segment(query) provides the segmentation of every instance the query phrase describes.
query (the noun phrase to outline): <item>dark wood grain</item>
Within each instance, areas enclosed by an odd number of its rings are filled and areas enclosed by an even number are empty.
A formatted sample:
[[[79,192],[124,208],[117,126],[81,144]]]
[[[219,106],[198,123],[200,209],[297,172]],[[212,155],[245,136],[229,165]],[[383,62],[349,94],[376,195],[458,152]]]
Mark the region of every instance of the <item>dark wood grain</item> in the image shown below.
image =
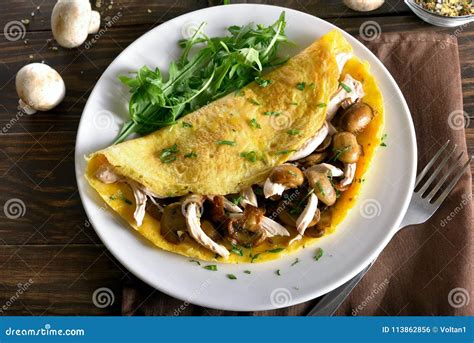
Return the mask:
[[[5,8],[0,14],[0,22],[3,28],[9,22],[26,18],[30,19],[23,39],[12,41],[0,34],[0,186],[0,206],[13,198],[21,200],[25,205],[25,214],[17,219],[10,219],[0,210],[0,309],[17,291],[19,282],[23,284],[32,278],[33,282],[30,288],[2,314],[72,314],[119,314],[120,286],[130,275],[104,248],[86,218],[77,191],[74,169],[74,147],[77,128],[85,103],[94,85],[105,69],[120,52],[149,29],[181,14],[212,5],[218,5],[220,1],[115,1],[110,9],[110,1],[103,1],[99,10],[104,18],[111,17],[120,11],[123,14],[91,48],[82,47],[70,50],[54,49],[49,19],[55,1],[41,1],[39,12],[34,0],[7,1]],[[251,1],[290,7],[324,18],[354,35],[358,34],[361,25],[368,20],[375,20],[381,27],[383,32],[425,30],[455,34],[454,29],[443,29],[428,25],[409,13],[402,1],[389,1],[379,10],[366,14],[357,13],[345,8],[341,1],[276,0],[272,1]],[[24,65],[34,61],[44,61],[60,72],[67,85],[67,96],[59,106],[51,111],[30,116],[18,115],[14,79],[16,71]],[[474,111],[474,30],[469,26],[458,34],[465,112],[472,115]],[[115,298],[115,305],[102,309],[95,307],[91,299],[92,293],[101,287],[112,288]],[[474,154],[474,117],[465,133],[470,153]]]

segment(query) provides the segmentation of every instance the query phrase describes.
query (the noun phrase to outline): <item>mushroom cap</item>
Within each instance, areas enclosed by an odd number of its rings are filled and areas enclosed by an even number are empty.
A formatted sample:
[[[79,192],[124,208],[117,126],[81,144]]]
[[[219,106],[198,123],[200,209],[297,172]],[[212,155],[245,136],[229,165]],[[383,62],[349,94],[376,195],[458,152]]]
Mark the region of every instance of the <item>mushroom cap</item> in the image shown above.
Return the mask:
[[[382,6],[384,2],[384,0],[343,0],[344,4],[351,9],[355,11],[365,12],[374,10]]]
[[[59,73],[47,65],[40,63],[32,63],[23,67],[17,72],[16,79],[16,90],[19,97],[23,102],[35,110],[44,111],[52,109],[62,101],[65,95],[65,84]]]
[[[58,44],[66,48],[72,48],[80,46],[87,38],[89,31],[89,27],[91,20],[91,6],[88,0],[59,0],[53,8],[51,19],[52,33]]]

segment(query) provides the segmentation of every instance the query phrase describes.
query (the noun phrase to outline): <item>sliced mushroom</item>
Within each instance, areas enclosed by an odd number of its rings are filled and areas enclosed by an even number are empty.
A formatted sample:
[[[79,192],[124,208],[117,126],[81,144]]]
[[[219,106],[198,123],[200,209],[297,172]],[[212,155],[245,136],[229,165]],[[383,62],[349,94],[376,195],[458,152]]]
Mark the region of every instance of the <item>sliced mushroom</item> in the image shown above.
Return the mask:
[[[53,35],[60,46],[67,48],[72,48],[80,46],[87,38],[88,34],[98,32],[100,25],[100,14],[96,11],[92,11],[91,6],[89,1],[79,0],[59,0],[55,5],[52,12],[51,21],[51,27]]]
[[[230,254],[228,250],[223,246],[215,242],[209,237],[206,234],[201,227],[199,213],[199,204],[194,202],[190,202],[186,207],[185,215],[187,228],[189,233],[194,240],[201,245],[219,255],[226,258]]]
[[[273,168],[269,176],[266,180],[264,186],[264,192],[265,198],[269,198],[275,195],[281,195],[286,189],[295,188],[303,184],[304,180],[304,176],[301,170],[295,166],[288,164],[283,164]]]
[[[309,168],[314,165],[318,164],[322,162],[327,158],[328,154],[326,152],[323,152],[319,153],[314,153],[299,161],[298,162],[306,168]]]
[[[177,202],[178,203],[172,203],[165,207],[161,216],[160,225],[160,232],[163,237],[167,241],[173,244],[177,244],[181,243],[184,239],[187,231],[187,227],[185,218],[182,213],[181,208],[181,203]]]
[[[337,198],[335,190],[332,185],[326,173],[323,173],[310,169],[305,171],[305,175],[307,176],[309,184],[313,189],[318,199],[328,206],[332,206],[336,201]]]
[[[339,182],[340,191],[346,190],[349,185],[353,182],[357,166],[357,164],[355,163],[344,164],[344,178]]]
[[[251,186],[246,188],[241,192],[241,194],[242,198],[240,202],[240,205],[245,208],[247,204],[248,205],[255,207],[258,207],[258,204],[256,195]]]
[[[311,154],[324,140],[328,134],[328,125],[326,121],[323,125],[314,136],[304,143],[302,147],[291,156],[287,161],[295,161],[303,158]]]
[[[64,82],[58,72],[46,64],[40,63],[31,63],[21,68],[17,73],[15,83],[17,93],[19,97],[19,108],[27,114],[32,114],[38,111],[47,111],[58,105],[64,98],[66,90]]]
[[[264,213],[262,209],[256,208],[251,206],[247,206],[244,211],[244,213],[234,217],[229,221],[227,226],[229,235],[233,244],[247,246],[251,247],[260,245],[267,237],[266,230],[262,229],[261,222],[264,216]]]
[[[356,134],[360,132],[366,128],[373,118],[374,114],[372,108],[368,105],[361,102],[357,102],[352,105],[342,112],[341,116],[339,120],[339,126],[344,130]]]
[[[225,212],[225,201],[223,196],[214,196],[208,198],[211,199],[211,203],[210,216],[213,222],[216,223],[223,223],[227,221],[228,217]]]
[[[358,143],[355,135],[349,132],[343,131],[345,132],[339,132],[333,136],[332,150],[335,154],[334,158],[344,163],[355,163],[358,159],[361,154],[361,149]]]
[[[326,116],[326,120],[330,121],[336,113],[341,104],[341,102],[348,98],[349,98],[354,102],[365,95],[363,88],[362,83],[358,81],[353,78],[347,73],[342,82],[346,87],[339,87],[336,93],[332,97],[329,102],[327,106]]]
[[[307,169],[305,172],[306,173],[316,172],[325,174],[331,177],[339,177],[344,175],[344,172],[340,169],[330,164],[326,163],[322,163],[313,166]]]

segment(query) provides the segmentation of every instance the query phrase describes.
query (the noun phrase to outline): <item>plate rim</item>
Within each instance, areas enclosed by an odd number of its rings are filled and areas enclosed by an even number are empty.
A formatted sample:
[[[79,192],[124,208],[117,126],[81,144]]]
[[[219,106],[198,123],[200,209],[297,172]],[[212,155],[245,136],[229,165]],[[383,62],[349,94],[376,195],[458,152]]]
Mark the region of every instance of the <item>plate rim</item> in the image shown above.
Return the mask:
[[[85,199],[86,193],[80,186],[80,178],[84,178],[84,173],[78,167],[78,159],[85,157],[77,155],[80,129],[85,123],[81,113],[81,119],[79,123],[76,135],[74,164],[75,164],[76,183],[81,202],[88,219],[101,241],[107,249],[125,268],[139,279],[156,289],[170,296],[196,305],[215,309],[235,311],[261,311],[293,306],[319,297],[335,289],[351,279],[361,271],[384,250],[393,237],[399,230],[399,226],[408,208],[411,198],[411,193],[406,195],[397,218],[383,240],[366,260],[359,263],[359,267],[346,274],[338,280],[333,281],[331,285],[316,291],[308,291],[304,294],[294,298],[288,303],[281,306],[272,304],[245,306],[233,303],[232,305],[222,304],[218,305],[196,298],[191,301],[187,298],[178,294],[167,288],[158,285],[140,271],[133,270],[122,255],[114,251],[111,244],[95,225]],[[396,91],[398,98],[402,100],[400,105],[407,114],[407,119],[409,124],[407,128],[413,144],[409,146],[412,159],[410,165],[411,169],[409,177],[409,189],[413,189],[415,181],[417,162],[417,142],[411,113],[404,96],[395,80],[380,59],[358,40],[344,30],[325,20],[310,14],[293,9],[274,5],[247,3],[208,7],[185,13],[167,21],[149,30],[136,39],[116,56],[97,80],[84,106],[82,113],[86,112],[97,85],[118,58],[128,50],[132,50],[136,43],[162,26],[180,20],[183,16],[198,15],[204,12],[218,10],[223,7],[258,7],[279,9],[279,10],[317,19],[323,21],[331,28],[342,32],[344,36],[350,40],[351,45],[356,44],[374,59]]]

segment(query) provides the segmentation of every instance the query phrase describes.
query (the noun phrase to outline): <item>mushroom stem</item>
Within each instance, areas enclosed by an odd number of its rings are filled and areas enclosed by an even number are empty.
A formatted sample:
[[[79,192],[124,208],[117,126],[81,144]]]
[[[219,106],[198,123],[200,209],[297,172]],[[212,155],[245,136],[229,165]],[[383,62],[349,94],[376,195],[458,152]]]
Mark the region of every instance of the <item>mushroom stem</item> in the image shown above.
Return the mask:
[[[201,227],[200,219],[198,215],[198,204],[194,203],[189,203],[186,208],[185,216],[186,220],[186,224],[190,235],[198,243],[212,251],[217,254],[225,258],[229,256],[229,251],[223,246],[215,242],[205,234]]]
[[[312,153],[324,140],[328,134],[328,124],[325,122],[323,125],[314,136],[304,143],[304,145],[289,158],[288,161],[295,161],[306,157]]]

